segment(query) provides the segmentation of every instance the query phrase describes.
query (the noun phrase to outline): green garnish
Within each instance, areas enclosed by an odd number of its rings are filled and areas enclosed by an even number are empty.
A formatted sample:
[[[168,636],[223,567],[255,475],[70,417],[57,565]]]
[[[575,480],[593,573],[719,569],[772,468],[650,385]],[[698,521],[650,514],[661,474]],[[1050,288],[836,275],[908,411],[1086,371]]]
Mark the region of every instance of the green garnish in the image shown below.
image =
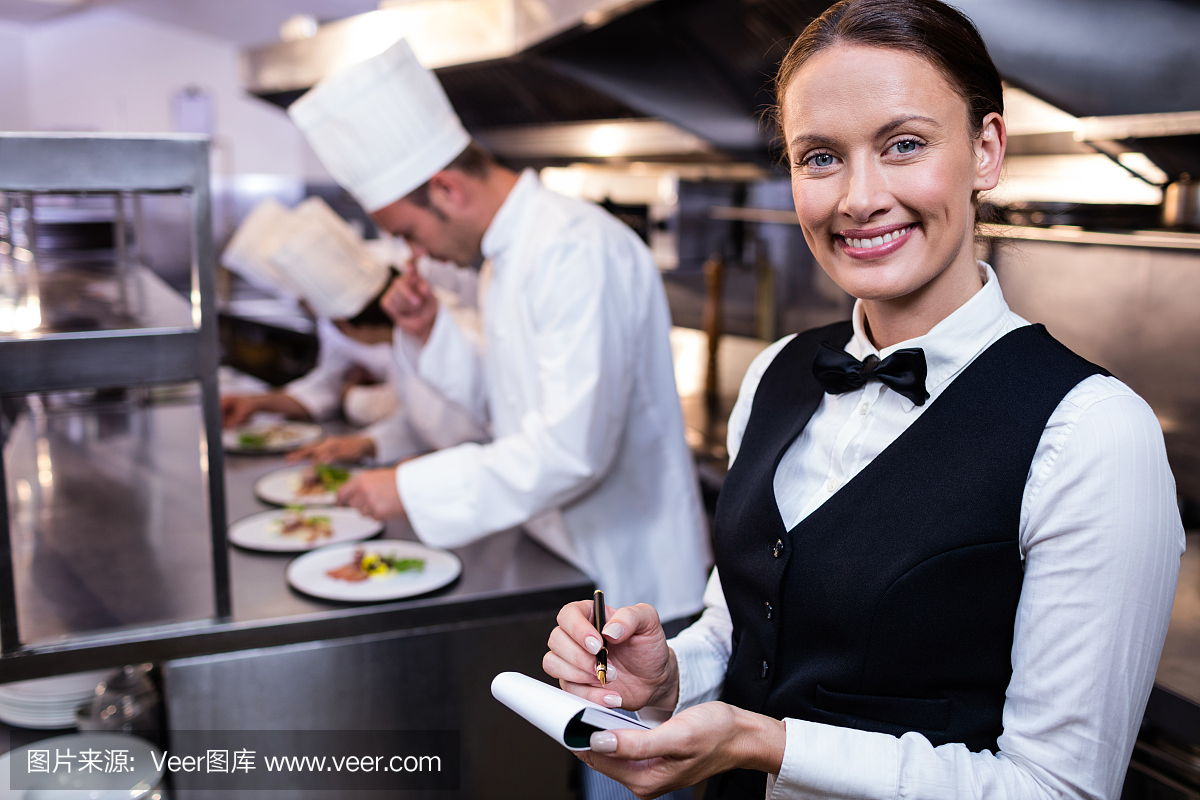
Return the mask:
[[[399,572],[416,571],[423,571],[425,564],[425,559],[409,558],[405,558],[397,559],[384,557],[384,559],[392,570]]]
[[[335,492],[350,479],[350,470],[346,468],[327,464],[315,464],[314,469],[315,475],[323,487],[328,492]]]
[[[239,434],[238,440],[241,447],[252,449],[262,449],[267,447],[268,443],[268,437],[266,433],[250,432],[244,432]]]
[[[396,558],[376,553],[363,554],[359,567],[370,576],[380,578],[385,577],[393,573],[406,572],[420,572],[424,570],[426,560],[417,558]]]

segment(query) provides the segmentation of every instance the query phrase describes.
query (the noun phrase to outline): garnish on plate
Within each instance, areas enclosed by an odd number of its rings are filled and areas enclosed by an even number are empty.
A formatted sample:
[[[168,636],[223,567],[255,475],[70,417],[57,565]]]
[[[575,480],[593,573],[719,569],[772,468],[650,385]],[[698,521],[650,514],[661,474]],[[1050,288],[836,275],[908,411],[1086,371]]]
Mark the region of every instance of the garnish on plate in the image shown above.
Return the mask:
[[[300,484],[297,490],[297,495],[306,496],[335,492],[348,481],[351,475],[350,469],[328,464],[315,464],[301,475]]]
[[[238,441],[239,447],[249,450],[259,450],[287,445],[299,438],[300,434],[296,430],[284,423],[278,423],[267,426],[243,430],[238,433]]]
[[[425,559],[413,558],[395,558],[382,553],[370,552],[363,548],[357,548],[349,563],[327,571],[328,577],[351,582],[357,582],[369,579],[386,579],[403,572],[423,572],[425,565]]]
[[[288,506],[279,521],[281,536],[301,538],[305,543],[309,544],[332,537],[333,533],[331,520],[329,516],[317,515],[308,515],[305,508],[301,506]]]

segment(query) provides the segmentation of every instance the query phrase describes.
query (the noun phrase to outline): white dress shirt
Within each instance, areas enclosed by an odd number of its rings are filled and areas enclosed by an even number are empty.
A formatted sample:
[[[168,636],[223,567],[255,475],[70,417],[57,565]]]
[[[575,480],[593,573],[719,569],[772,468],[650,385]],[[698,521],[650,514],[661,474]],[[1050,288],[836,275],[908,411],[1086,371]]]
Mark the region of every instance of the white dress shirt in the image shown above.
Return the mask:
[[[628,228],[597,206],[545,190],[532,170],[523,173],[483,237],[482,249],[492,268],[483,299],[483,350],[441,309],[429,339],[409,367],[493,431],[492,442],[457,446],[405,463],[398,469],[397,483],[408,517],[422,541],[453,547],[522,523],[534,538],[593,577],[613,605],[653,602],[666,620],[699,611],[710,553],[694,468],[684,438],[669,341],[669,314],[661,281],[648,249]]]
[[[891,736],[788,718],[782,770],[768,779],[767,798],[1117,797],[1154,678],[1173,602],[1184,538],[1161,431],[1149,406],[1116,378],[1092,375],[1070,391],[1049,418],[1033,459],[1022,499],[1019,536],[1024,578],[1015,624],[1011,680],[1006,692],[999,752],[972,753],[961,743],[935,747],[919,733]],[[845,351],[860,359],[871,353],[883,358],[901,347],[922,347],[927,357],[929,400],[920,408],[876,381],[841,395],[826,394],[807,427],[785,453],[774,476],[774,494],[788,529],[809,515],[892,443],[980,353],[1008,332],[1028,323],[1009,310],[991,267],[980,265],[986,284],[970,300],[923,336],[877,351],[864,333],[861,301],[853,311],[854,334]],[[680,709],[719,697],[731,646],[732,625],[716,570],[705,593],[706,610],[700,621],[671,642],[680,664]],[[729,453],[736,457],[759,379],[791,336],[767,348],[750,367],[729,422]]]

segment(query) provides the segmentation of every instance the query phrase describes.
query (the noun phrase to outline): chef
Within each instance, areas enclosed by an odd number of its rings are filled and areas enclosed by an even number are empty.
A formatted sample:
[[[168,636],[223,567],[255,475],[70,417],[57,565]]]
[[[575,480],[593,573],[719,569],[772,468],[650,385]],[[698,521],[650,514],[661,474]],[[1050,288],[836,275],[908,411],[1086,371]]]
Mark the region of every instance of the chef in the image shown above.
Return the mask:
[[[400,41],[383,53],[326,78],[288,110],[325,166],[385,230],[405,238],[415,253],[466,265],[485,257],[486,286],[481,292],[483,341],[477,344],[454,321],[415,272],[395,281],[382,302],[403,332],[396,348],[399,368],[416,374],[492,428],[492,441],[451,447],[404,463],[395,469],[367,471],[342,489],[339,500],[379,519],[406,514],[418,536],[430,545],[455,547],[521,524],[540,542],[593,577],[614,605],[653,602],[667,621],[699,611],[710,554],[694,469],[684,438],[669,341],[669,314],[662,285],[648,249],[630,229],[596,206],[545,190],[532,170],[518,175],[500,166],[470,140],[434,75],[419,64],[406,41]]]
[[[485,433],[466,416],[411,376],[398,376],[392,349],[394,332],[392,321],[380,308],[380,298],[393,272],[385,260],[376,258],[355,232],[318,197],[311,197],[291,211],[272,199],[259,204],[248,214],[222,255],[223,264],[258,287],[297,299],[316,315],[319,352],[316,368],[278,391],[255,394],[226,394],[221,398],[225,426],[236,427],[257,412],[279,413],[291,418],[323,420],[342,412],[351,423],[370,426],[354,436],[330,437],[297,453],[321,461],[359,461],[372,457],[383,464],[453,443],[482,438]],[[443,296],[449,306],[455,307],[452,297]],[[459,436],[447,441],[447,432]]]

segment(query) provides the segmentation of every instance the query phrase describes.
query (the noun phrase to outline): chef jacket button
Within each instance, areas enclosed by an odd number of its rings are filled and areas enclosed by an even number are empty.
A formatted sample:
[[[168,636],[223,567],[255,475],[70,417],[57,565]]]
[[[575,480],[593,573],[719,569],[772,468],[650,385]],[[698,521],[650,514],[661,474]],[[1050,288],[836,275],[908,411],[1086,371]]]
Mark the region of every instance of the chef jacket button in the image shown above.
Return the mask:
[[[858,412],[862,415],[866,415],[869,411],[870,405],[869,403],[864,401],[861,405]]]
[[[838,483],[837,479],[830,479],[826,487],[828,492],[833,493],[838,487]]]
[[[766,614],[766,619],[771,620],[773,616],[773,606],[769,601],[764,603],[764,606]]]
[[[764,679],[768,676],[769,668],[768,662],[765,660],[761,662],[760,673],[760,677]]]
[[[775,543],[772,549],[772,553],[775,558],[779,558],[783,554],[785,545],[782,539],[778,539]]]

